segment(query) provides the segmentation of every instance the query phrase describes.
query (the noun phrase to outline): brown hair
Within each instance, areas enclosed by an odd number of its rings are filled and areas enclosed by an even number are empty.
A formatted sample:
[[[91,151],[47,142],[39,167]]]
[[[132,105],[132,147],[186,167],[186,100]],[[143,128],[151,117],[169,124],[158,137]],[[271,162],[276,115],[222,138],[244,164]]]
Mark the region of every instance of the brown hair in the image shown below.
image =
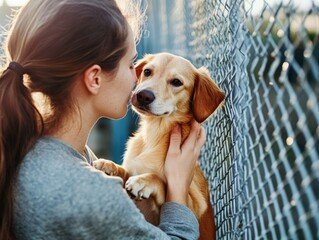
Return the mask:
[[[11,29],[8,35],[6,45],[7,65],[12,61],[19,63],[24,69],[27,74],[23,77],[11,69],[4,70],[0,78],[0,206],[0,240],[12,239],[13,207],[13,187],[18,167],[27,153],[32,147],[40,136],[58,127],[64,113],[74,110],[74,104],[70,98],[72,87],[77,77],[86,69],[94,64],[99,64],[103,70],[111,73],[116,72],[118,63],[126,52],[126,42],[128,31],[128,23],[115,2],[111,0],[100,1],[96,0],[61,0],[57,1],[49,0],[40,1],[36,0],[30,0],[24,7],[20,9],[13,21]],[[35,103],[34,93],[39,93],[47,103],[47,111],[40,112]]]

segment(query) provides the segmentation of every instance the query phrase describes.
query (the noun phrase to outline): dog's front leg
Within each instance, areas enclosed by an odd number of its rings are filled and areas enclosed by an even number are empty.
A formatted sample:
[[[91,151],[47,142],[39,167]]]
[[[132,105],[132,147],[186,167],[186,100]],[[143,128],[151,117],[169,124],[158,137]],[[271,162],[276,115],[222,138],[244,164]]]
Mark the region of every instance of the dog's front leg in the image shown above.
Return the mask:
[[[95,168],[104,172],[108,175],[113,176],[118,176],[122,178],[124,183],[125,185],[125,183],[129,177],[129,173],[121,166],[117,164],[116,165],[113,161],[104,159],[98,159],[93,162],[93,165]]]
[[[129,177],[125,185],[126,190],[130,193],[132,197],[138,200],[147,199],[151,197],[154,199],[155,203],[158,208],[164,203],[165,199],[165,185],[161,178],[158,175],[150,173],[146,173],[138,175]]]

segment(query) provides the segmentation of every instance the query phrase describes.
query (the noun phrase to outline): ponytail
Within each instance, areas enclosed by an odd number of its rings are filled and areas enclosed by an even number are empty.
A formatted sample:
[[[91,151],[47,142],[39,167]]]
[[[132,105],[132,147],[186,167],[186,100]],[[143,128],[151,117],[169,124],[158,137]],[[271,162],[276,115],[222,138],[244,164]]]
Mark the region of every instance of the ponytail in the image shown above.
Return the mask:
[[[18,65],[11,64],[2,74],[0,78],[0,164],[0,223],[0,239],[5,240],[12,239],[13,205],[13,198],[14,184],[19,165],[26,154],[32,147],[38,138],[42,133],[43,124],[42,123],[42,117],[34,106],[31,94],[28,88],[23,84],[23,73],[16,68]]]

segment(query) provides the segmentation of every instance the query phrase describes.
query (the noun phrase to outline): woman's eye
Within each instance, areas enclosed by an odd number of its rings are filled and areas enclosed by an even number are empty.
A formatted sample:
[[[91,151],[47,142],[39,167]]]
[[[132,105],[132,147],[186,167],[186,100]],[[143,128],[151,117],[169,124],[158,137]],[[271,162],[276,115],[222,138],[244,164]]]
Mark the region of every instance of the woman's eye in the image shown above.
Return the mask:
[[[174,87],[178,87],[183,85],[183,83],[178,79],[174,79],[170,81],[170,84],[174,86]]]
[[[152,73],[153,72],[149,69],[146,69],[142,72],[144,72],[144,76],[147,77],[151,75]]]

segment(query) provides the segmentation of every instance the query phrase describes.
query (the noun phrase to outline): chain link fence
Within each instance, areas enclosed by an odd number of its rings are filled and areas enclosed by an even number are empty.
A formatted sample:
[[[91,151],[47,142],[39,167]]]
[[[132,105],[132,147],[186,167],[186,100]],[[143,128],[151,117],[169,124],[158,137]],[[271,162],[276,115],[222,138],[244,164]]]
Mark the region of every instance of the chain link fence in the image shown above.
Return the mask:
[[[197,66],[207,66],[213,77],[226,94],[225,106],[220,110],[205,124],[207,131],[207,143],[200,160],[200,164],[210,184],[212,204],[214,208],[218,239],[319,239],[319,55],[319,2],[315,0],[311,1],[221,0],[174,0],[153,0],[147,2],[148,26],[139,46],[139,52],[144,53],[168,51],[188,58]]]

